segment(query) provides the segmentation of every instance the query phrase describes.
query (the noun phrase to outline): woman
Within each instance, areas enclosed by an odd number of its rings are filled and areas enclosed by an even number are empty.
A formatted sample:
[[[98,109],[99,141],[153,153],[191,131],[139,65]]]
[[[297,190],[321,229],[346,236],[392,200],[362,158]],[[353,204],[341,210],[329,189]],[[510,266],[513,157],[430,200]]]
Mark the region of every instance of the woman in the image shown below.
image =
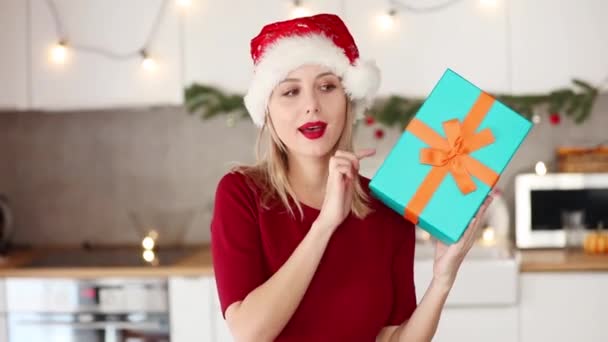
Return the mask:
[[[473,242],[479,224],[472,223],[458,243],[450,246],[436,242],[433,280],[417,305],[413,276],[415,233],[414,226],[370,195],[368,179],[358,174],[360,160],[374,154],[373,148],[353,152],[352,141],[353,123],[371,103],[379,84],[379,71],[372,62],[361,62],[353,39],[343,22],[336,15],[322,14],[267,25],[251,42],[251,52],[255,67],[254,77],[245,99],[245,104],[255,124],[260,127],[259,141],[267,136],[266,152],[254,166],[242,166],[225,175],[219,182],[211,228],[214,269],[222,311],[235,341],[429,341],[434,335],[443,305],[456,277],[457,270]],[[480,209],[479,216],[489,203],[489,198]]]

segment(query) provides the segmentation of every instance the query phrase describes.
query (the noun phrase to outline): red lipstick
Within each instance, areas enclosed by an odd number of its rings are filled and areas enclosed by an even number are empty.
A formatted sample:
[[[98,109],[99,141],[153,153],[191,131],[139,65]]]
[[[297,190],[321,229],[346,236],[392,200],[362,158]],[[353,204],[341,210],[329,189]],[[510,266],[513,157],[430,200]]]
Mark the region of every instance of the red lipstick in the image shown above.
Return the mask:
[[[327,125],[328,124],[320,120],[315,122],[309,122],[299,127],[298,130],[307,138],[312,140],[317,139],[323,136]]]

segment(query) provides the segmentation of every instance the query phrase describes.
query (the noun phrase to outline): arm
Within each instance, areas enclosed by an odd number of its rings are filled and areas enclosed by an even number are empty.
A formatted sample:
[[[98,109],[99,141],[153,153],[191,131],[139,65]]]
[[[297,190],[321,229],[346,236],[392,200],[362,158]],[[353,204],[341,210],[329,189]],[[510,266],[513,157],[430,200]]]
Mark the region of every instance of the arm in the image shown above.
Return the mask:
[[[432,281],[421,301],[410,318],[402,324],[398,326],[390,326],[383,329],[376,340],[380,342],[423,341],[431,341],[435,334],[443,307],[449,293],[450,288],[444,285],[440,285],[438,282]]]
[[[481,225],[479,219],[492,201],[491,194],[484,202],[460,239],[457,243],[449,246],[435,240],[435,255],[433,267],[433,279],[421,301],[409,319],[398,326],[389,326],[382,329],[377,338],[377,342],[431,341],[436,332],[442,310],[448,295],[455,281],[457,273],[461,264],[474,242]]]
[[[237,341],[271,341],[279,335],[298,307],[311,281],[333,233],[350,212],[352,200],[353,186],[352,180],[358,167],[358,160],[372,154],[375,150],[364,150],[358,154],[341,152],[330,158],[325,195],[321,211],[307,234],[284,264],[270,278],[266,280],[261,244],[261,238],[256,217],[256,196],[242,186],[235,186],[229,182],[221,181],[217,191],[212,228],[212,244],[214,268],[220,297],[229,329]]]
[[[331,230],[322,228],[316,221],[305,237],[282,267],[268,280],[247,295],[243,301],[236,302],[229,306],[226,312],[226,318],[229,327],[234,336],[236,341],[272,341],[283,329],[297,308],[316,270],[331,235]]]

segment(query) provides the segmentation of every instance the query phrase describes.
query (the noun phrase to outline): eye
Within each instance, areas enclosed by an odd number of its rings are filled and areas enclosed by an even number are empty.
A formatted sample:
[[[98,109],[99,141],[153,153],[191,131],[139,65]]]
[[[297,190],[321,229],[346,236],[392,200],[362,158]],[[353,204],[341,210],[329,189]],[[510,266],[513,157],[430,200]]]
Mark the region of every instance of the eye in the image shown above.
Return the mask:
[[[300,91],[296,88],[292,88],[282,93],[282,96],[291,97],[297,95],[299,92]]]
[[[324,92],[329,92],[335,89],[337,87],[332,83],[326,83],[321,86],[321,90],[326,91]]]

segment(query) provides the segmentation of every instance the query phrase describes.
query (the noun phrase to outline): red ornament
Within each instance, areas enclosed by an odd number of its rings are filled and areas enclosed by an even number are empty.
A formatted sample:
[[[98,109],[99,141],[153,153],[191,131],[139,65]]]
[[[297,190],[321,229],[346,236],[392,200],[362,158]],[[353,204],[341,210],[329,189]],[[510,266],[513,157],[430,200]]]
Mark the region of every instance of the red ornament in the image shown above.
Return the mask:
[[[375,123],[375,119],[371,116],[366,116],[365,119],[365,124],[368,126],[370,126],[374,124]]]
[[[560,124],[561,120],[561,117],[559,113],[551,113],[549,117],[550,121],[550,122],[552,125],[556,125]]]
[[[376,139],[382,139],[384,136],[384,130],[379,128],[375,130],[374,135]]]

